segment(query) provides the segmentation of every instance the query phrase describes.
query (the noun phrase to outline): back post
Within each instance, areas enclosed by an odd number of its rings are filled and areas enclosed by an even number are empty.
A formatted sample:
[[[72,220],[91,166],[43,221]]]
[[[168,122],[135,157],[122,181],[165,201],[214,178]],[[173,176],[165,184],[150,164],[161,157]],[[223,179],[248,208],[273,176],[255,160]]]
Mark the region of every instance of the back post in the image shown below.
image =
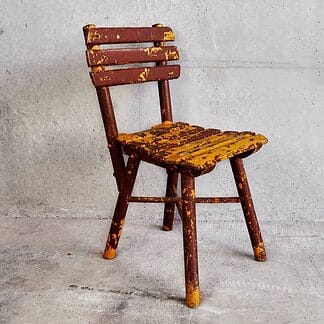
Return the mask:
[[[114,171],[114,173],[119,193],[121,190],[125,172],[125,164],[122,151],[120,144],[116,142],[116,140],[118,133],[117,125],[109,89],[106,85],[105,87],[96,87],[97,94],[103,121],[110,154]],[[96,25],[92,24],[84,27],[83,29],[86,42],[87,49],[95,51],[100,50],[100,46],[96,45],[88,44],[87,37],[90,29],[96,28]],[[92,72],[100,72],[105,70],[104,66],[100,65],[91,67]]]
[[[161,118],[162,122],[168,121],[171,122],[173,121],[172,114],[171,97],[170,93],[169,80],[161,80],[163,81],[158,81],[158,85],[160,105]],[[174,218],[175,207],[176,203],[165,203],[164,211],[163,224],[162,228],[164,231],[168,231],[172,230]],[[178,179],[178,172],[171,172],[167,171],[168,174],[167,179],[166,193],[166,197],[177,197],[178,195],[177,191]],[[154,42],[154,47],[164,47],[164,42]],[[167,61],[156,62],[157,66],[167,65]],[[156,24],[152,25],[152,27],[164,27],[160,22]],[[181,211],[178,212],[181,213]]]
[[[170,94],[169,81],[167,80],[161,80],[163,81],[158,81],[158,85],[160,104],[161,118],[162,122],[167,121],[173,122],[172,121],[172,115],[171,98]],[[157,47],[163,47],[165,43],[161,42],[154,42],[154,46]],[[163,61],[159,62],[156,62],[156,66],[160,66],[167,65],[167,61]],[[158,23],[153,25],[151,26],[153,27],[163,27],[162,23]]]

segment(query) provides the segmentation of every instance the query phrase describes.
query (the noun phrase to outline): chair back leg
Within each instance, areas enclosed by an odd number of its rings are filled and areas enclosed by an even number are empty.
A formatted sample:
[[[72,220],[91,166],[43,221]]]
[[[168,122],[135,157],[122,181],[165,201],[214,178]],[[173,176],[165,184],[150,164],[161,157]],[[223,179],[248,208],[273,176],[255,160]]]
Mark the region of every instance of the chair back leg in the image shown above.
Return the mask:
[[[115,258],[116,254],[116,250],[118,245],[119,239],[121,235],[128,206],[130,196],[132,192],[134,185],[140,161],[137,157],[131,156],[128,159],[123,182],[121,190],[118,197],[109,233],[105,249],[103,255],[104,259],[111,259]]]
[[[198,270],[198,254],[197,245],[196,222],[195,199],[195,190],[194,177],[189,175],[181,174],[182,207],[183,240],[184,254],[185,279],[186,293],[186,305],[192,308],[197,307],[200,303],[199,277]]]
[[[165,203],[164,211],[163,226],[163,230],[166,231],[171,231],[173,226],[174,215],[175,207],[176,203]],[[176,197],[177,195],[178,174],[177,172],[168,172],[167,183],[166,193],[166,197]]]
[[[237,157],[235,157],[230,159],[230,161],[238,192],[240,198],[243,211],[246,223],[248,230],[254,253],[255,259],[258,261],[266,261],[266,252],[257,218],[254,207],[249,186],[242,159]]]

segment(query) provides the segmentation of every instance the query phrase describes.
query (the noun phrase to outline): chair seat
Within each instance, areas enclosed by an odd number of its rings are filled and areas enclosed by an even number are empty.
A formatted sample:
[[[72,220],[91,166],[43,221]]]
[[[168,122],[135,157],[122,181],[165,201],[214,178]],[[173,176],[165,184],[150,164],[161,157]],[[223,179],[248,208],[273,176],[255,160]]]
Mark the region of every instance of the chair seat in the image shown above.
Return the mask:
[[[181,122],[164,122],[147,130],[129,134],[121,133],[116,140],[122,145],[125,154],[138,153],[143,160],[166,168],[184,172],[188,171],[193,174],[198,175],[209,172],[216,166],[217,162],[228,159],[237,155],[245,154],[246,156],[260,149],[263,144],[267,143],[267,139],[263,135],[248,131],[239,132],[237,131],[221,131],[218,129],[207,129],[197,126]]]

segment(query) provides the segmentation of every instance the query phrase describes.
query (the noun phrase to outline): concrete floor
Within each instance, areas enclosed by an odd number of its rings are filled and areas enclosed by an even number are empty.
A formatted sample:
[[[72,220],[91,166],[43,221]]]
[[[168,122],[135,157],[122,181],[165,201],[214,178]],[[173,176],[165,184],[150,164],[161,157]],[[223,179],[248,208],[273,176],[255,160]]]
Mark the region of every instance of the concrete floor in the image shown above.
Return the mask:
[[[300,323],[324,323],[323,252],[323,223],[291,223],[263,222],[262,226],[269,257],[268,263],[254,262],[244,222],[220,221],[198,221],[200,274],[202,302],[198,309],[189,309],[183,304],[184,287],[181,228],[178,220],[174,232],[162,232],[158,225],[127,223],[119,247],[118,258],[112,261],[103,260],[100,255],[105,239],[110,219],[25,218],[0,217],[0,323],[7,323]]]

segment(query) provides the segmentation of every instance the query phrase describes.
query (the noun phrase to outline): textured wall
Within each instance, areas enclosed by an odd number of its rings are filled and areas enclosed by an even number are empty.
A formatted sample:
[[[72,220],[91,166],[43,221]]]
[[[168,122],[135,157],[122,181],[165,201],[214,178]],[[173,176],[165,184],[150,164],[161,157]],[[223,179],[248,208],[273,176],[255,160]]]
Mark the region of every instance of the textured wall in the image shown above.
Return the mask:
[[[174,114],[176,119],[224,129],[251,129],[265,134],[269,139],[269,144],[257,154],[246,160],[246,166],[260,219],[290,221],[294,219],[319,220],[323,213],[323,130],[324,76],[323,69],[324,3],[320,0],[280,0],[139,1],[120,0],[115,1],[54,1],[0,0],[0,117],[0,190],[1,198],[0,213],[6,215],[74,217],[110,217],[115,202],[116,191],[95,92],[90,82],[84,57],[82,26],[88,23],[116,26],[142,26],[160,22],[173,27],[181,53],[182,78],[172,82]],[[159,121],[159,112],[156,87],[153,83],[140,86],[115,87],[112,91],[121,130],[139,130]],[[197,179],[198,193],[235,194],[235,188],[228,163],[223,161],[212,174]],[[165,172],[155,167],[141,168],[136,193],[164,193]],[[130,219],[143,218],[158,222],[161,218],[162,206],[140,205],[132,208]],[[203,213],[199,217],[209,219],[209,215],[231,219],[236,218],[237,206],[210,206],[198,207]]]

